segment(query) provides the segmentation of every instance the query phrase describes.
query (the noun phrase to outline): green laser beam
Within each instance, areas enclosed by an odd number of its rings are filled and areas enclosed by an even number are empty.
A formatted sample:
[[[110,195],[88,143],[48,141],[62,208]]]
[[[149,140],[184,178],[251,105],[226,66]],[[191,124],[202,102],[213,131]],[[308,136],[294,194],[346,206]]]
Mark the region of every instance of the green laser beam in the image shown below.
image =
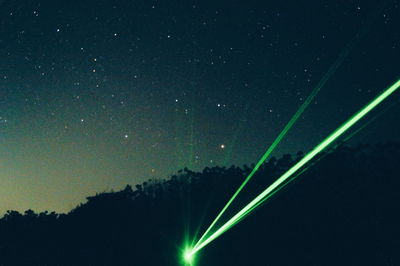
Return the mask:
[[[365,31],[362,30],[353,37],[353,39],[349,42],[344,50],[330,67],[322,78],[315,87],[307,98],[299,108],[270,146],[240,186],[220,212],[202,236],[198,241],[196,247],[207,235],[232,203],[265,161],[267,160],[276,147],[286,135],[313,100],[322,88],[339,67],[359,39]]]
[[[245,218],[253,211],[263,204],[282,189],[294,180],[301,175],[318,162],[324,158],[327,154],[325,154],[319,158],[308,165],[305,166],[301,171],[297,173],[289,179],[285,180],[282,184],[273,191],[261,201],[251,208],[247,213],[242,216],[236,221],[228,228],[224,230],[221,234],[228,230],[232,227],[234,226]]]
[[[336,140],[350,128],[389,96],[400,87],[400,79],[359,111],[356,113],[347,121],[326,138],[304,157],[287,171],[266,189],[223,225],[210,236],[202,242],[196,245],[187,256],[192,256],[212,241],[231,228],[239,221],[247,215],[262,201],[272,193],[284,182],[288,179],[318,154]]]
[[[222,232],[220,233],[222,234],[234,226],[248,216],[249,214],[262,205],[287,185],[296,179],[313,166],[328,155],[329,154],[325,154],[313,162],[312,163],[305,167],[299,172],[295,175],[285,181],[277,188],[262,200],[250,209],[247,213],[242,216],[229,227]],[[363,129],[372,123],[379,117],[389,109],[395,105],[397,103],[394,103],[388,107],[380,113],[376,115],[366,123],[346,137],[343,141],[344,142],[348,141],[350,139],[357,134]],[[340,144],[338,144],[332,149],[336,149]]]
[[[316,160],[307,165],[299,172],[295,175],[285,181],[277,188],[273,191],[261,201],[254,206],[244,215],[239,218],[239,219],[223,232],[221,234],[228,230],[235,225],[248,216],[249,214],[267,201],[274,195],[289,184],[290,183],[320,161],[328,155],[328,153],[327,153],[325,154],[324,154]],[[346,142],[372,123],[385,113],[391,108],[397,104],[397,102],[391,104],[382,111],[377,114],[374,116],[360,127],[350,134],[343,139],[343,142]],[[335,149],[342,143],[337,143],[333,149]]]

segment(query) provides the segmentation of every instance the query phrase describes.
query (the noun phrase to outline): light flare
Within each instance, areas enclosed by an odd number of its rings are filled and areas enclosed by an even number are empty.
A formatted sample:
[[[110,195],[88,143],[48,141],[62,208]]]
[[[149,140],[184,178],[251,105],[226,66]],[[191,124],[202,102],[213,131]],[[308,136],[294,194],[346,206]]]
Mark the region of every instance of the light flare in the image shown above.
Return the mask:
[[[298,171],[317,155],[335,141],[355,124],[400,87],[400,79],[392,85],[359,111],[353,115],[350,119],[343,124],[319,144],[310,152],[287,171],[273,183],[229,220],[217,230],[207,238],[202,237],[197,243],[194,248],[187,253],[185,253],[185,256],[192,257],[197,252],[203,248],[222,234],[234,226],[258,206],[267,198],[271,197],[281,185],[292,178],[294,174]]]

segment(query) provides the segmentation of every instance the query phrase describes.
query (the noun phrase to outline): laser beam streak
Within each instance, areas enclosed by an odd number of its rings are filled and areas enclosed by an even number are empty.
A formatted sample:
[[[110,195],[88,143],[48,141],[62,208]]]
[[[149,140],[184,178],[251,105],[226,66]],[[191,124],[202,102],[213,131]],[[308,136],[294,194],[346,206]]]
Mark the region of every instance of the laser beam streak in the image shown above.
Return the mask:
[[[273,183],[229,220],[206,239],[200,243],[200,240],[188,254],[189,257],[193,255],[212,241],[228,230],[240,220],[251,212],[261,202],[278,188],[285,181],[293,176],[296,172],[327,147],[336,140],[350,128],[367,114],[388,97],[400,87],[400,79],[392,85],[359,111],[353,115],[350,119],[343,124],[319,144],[310,152],[287,171]]]
[[[349,52],[355,40],[354,38],[345,50],[336,60],[332,65],[307,98],[289,121],[284,128],[271,145],[264,154],[256,165],[251,172],[233,195],[228,202],[214,220],[206,231],[202,236],[197,243],[201,243],[201,242],[207,235],[224,213],[238,195],[258,170],[263,163],[267,160],[276,147],[281,141],[296,122],[298,119],[309,105],[329,79],[339,67]]]
[[[217,216],[205,232],[198,241],[195,247],[203,240],[215,225],[231,204],[258,170],[263,163],[267,160],[276,147],[286,135],[297,121],[313,100],[322,88],[336,71],[340,66],[349,53],[356,43],[366,31],[363,29],[349,42],[344,50],[338,57],[312,91],[290,120],[288,122],[283,129],[260,159],[253,169],[230,199]]]

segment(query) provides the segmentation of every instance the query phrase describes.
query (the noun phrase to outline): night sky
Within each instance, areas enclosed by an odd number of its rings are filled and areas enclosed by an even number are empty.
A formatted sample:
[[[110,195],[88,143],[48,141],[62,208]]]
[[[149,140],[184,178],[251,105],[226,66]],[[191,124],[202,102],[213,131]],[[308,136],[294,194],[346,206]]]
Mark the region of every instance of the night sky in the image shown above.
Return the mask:
[[[0,215],[9,209],[66,212],[97,192],[123,189],[126,184],[137,184],[151,178],[166,178],[185,167],[199,171],[207,166],[255,163],[340,54],[350,49],[346,58],[275,152],[275,156],[309,150],[376,95],[399,78],[400,42],[400,9],[398,1],[174,1],[127,0],[103,1],[63,1],[1,0],[0,8]],[[382,115],[352,139],[352,143],[372,143],[391,140],[400,141],[400,104],[400,96],[397,92],[373,113]],[[346,48],[358,32],[363,32],[351,48]],[[393,106],[383,113],[385,106]]]

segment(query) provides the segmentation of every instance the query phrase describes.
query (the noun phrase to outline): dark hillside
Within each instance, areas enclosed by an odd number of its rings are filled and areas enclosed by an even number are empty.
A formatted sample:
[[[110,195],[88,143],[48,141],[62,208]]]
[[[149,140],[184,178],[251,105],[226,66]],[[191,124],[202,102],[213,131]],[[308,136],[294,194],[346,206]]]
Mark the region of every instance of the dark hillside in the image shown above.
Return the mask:
[[[350,147],[342,146],[325,154],[320,160],[300,177],[282,190],[263,206],[234,228],[203,249],[197,260],[198,265],[400,265],[399,216],[400,206],[400,144],[388,143],[383,145]],[[37,214],[29,210],[22,214],[10,210],[0,221],[0,265],[180,265],[179,251],[184,242],[185,230],[190,237],[201,224],[200,233],[204,231],[229,197],[252,168],[247,166],[233,167],[227,168],[214,167],[205,169],[199,174],[186,169],[165,180],[151,180],[135,187],[127,186],[122,191],[101,193],[87,198],[87,202],[78,206],[68,214],[44,213]],[[234,210],[261,191],[291,165],[303,155],[299,153],[294,157],[287,155],[277,160],[272,159],[264,165],[234,206]]]

